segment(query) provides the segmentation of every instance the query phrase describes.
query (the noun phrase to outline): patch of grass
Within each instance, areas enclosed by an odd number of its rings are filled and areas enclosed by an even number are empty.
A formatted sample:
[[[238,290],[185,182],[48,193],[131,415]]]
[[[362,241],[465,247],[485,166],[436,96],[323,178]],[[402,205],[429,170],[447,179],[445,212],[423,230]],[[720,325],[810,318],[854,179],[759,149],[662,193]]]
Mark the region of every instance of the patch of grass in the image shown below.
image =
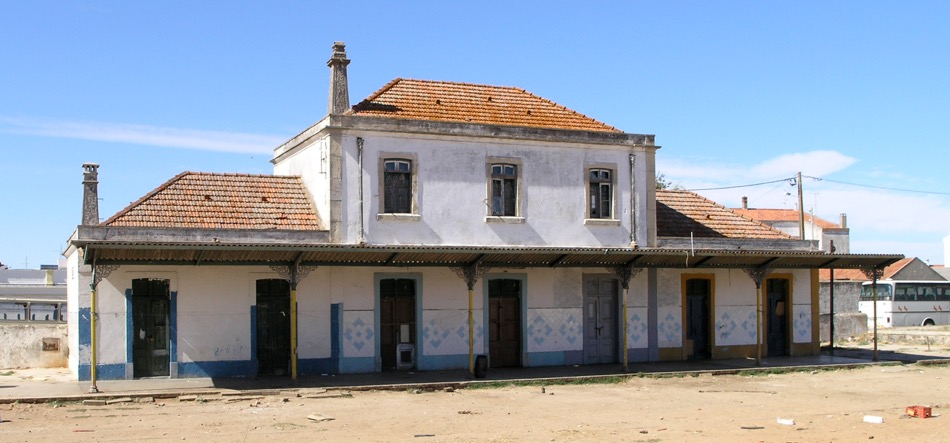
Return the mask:
[[[3,371],[5,372],[0,372],[0,376],[10,376],[16,373],[13,371]]]
[[[583,377],[577,378],[534,380],[505,381],[491,382],[483,382],[473,383],[466,386],[467,389],[492,389],[512,387],[557,386],[574,385],[588,385],[611,384],[617,384],[622,383],[628,380],[630,376],[607,376],[603,377]]]
[[[770,368],[748,369],[738,371],[735,375],[746,377],[750,377],[776,375],[799,373],[813,373],[829,371],[836,371],[842,368],[832,366],[828,367],[818,366],[813,366],[811,367],[778,367]]]

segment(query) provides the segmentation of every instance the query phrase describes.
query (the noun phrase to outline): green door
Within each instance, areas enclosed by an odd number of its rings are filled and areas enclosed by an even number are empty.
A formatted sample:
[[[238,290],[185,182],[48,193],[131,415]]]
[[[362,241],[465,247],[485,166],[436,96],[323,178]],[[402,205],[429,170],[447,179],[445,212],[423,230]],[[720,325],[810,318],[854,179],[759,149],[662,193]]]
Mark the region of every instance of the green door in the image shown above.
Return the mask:
[[[135,279],[132,285],[133,337],[133,377],[144,377],[168,376],[170,359],[169,350],[169,281],[160,279]]]
[[[290,373],[291,350],[290,311],[290,287],[288,281],[281,279],[261,279],[256,282],[256,322],[258,371],[258,375],[285,375]]]

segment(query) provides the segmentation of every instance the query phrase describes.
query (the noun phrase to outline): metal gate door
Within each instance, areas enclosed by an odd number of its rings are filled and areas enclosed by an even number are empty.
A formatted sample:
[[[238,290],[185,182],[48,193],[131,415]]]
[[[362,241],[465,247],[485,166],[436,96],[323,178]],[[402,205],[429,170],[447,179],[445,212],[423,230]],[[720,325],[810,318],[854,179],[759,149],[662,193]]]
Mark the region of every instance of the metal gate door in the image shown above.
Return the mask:
[[[142,377],[168,376],[170,359],[168,326],[169,312],[169,280],[135,279],[132,284],[133,348],[133,377]]]
[[[584,304],[584,364],[614,363],[617,361],[617,291],[617,282],[614,278],[606,277],[586,277]]]

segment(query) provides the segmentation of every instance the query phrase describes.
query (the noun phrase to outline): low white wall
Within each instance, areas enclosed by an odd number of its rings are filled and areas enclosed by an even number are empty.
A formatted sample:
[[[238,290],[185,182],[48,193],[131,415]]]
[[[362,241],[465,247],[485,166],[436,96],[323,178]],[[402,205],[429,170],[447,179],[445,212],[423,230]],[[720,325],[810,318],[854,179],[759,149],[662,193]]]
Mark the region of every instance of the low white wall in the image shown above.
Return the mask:
[[[3,343],[3,350],[0,354],[0,368],[41,368],[66,367],[68,358],[67,324],[26,323],[24,324],[0,324],[0,343]],[[50,349],[44,351],[44,338]],[[57,350],[49,346],[58,343]]]

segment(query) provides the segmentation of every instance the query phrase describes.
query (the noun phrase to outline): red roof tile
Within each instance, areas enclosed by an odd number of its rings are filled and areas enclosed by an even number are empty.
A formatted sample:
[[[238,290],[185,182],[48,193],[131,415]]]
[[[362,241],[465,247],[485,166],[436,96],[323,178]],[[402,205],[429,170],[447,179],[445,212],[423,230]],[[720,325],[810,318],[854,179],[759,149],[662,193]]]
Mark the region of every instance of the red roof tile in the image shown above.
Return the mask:
[[[772,222],[793,222],[797,223],[800,219],[800,213],[798,210],[786,209],[749,209],[733,208],[732,210],[739,214],[752,219],[767,223]],[[814,217],[815,224],[823,229],[836,229],[841,226],[818,217]],[[810,213],[805,213],[804,218],[806,222],[810,222],[813,217]]]
[[[835,280],[838,281],[848,280],[853,281],[870,281],[871,279],[866,276],[862,270],[858,269],[835,269]],[[916,259],[916,257],[907,257],[893,263],[885,268],[882,277],[878,280],[886,280],[891,278],[910,263]],[[819,269],[819,281],[830,281],[830,269]]]
[[[300,178],[295,176],[285,176],[183,172],[100,224],[107,226],[120,226],[150,228],[179,228],[281,230],[321,230],[320,221]]]
[[[620,130],[519,88],[438,81],[419,80],[396,78],[355,106],[348,112],[355,115],[378,116],[406,119],[498,125],[621,133]]]
[[[767,239],[792,239],[792,237],[767,225],[742,216],[727,208],[690,191],[674,190],[656,190],[656,201],[657,236],[666,237],[685,237],[716,238]]]

